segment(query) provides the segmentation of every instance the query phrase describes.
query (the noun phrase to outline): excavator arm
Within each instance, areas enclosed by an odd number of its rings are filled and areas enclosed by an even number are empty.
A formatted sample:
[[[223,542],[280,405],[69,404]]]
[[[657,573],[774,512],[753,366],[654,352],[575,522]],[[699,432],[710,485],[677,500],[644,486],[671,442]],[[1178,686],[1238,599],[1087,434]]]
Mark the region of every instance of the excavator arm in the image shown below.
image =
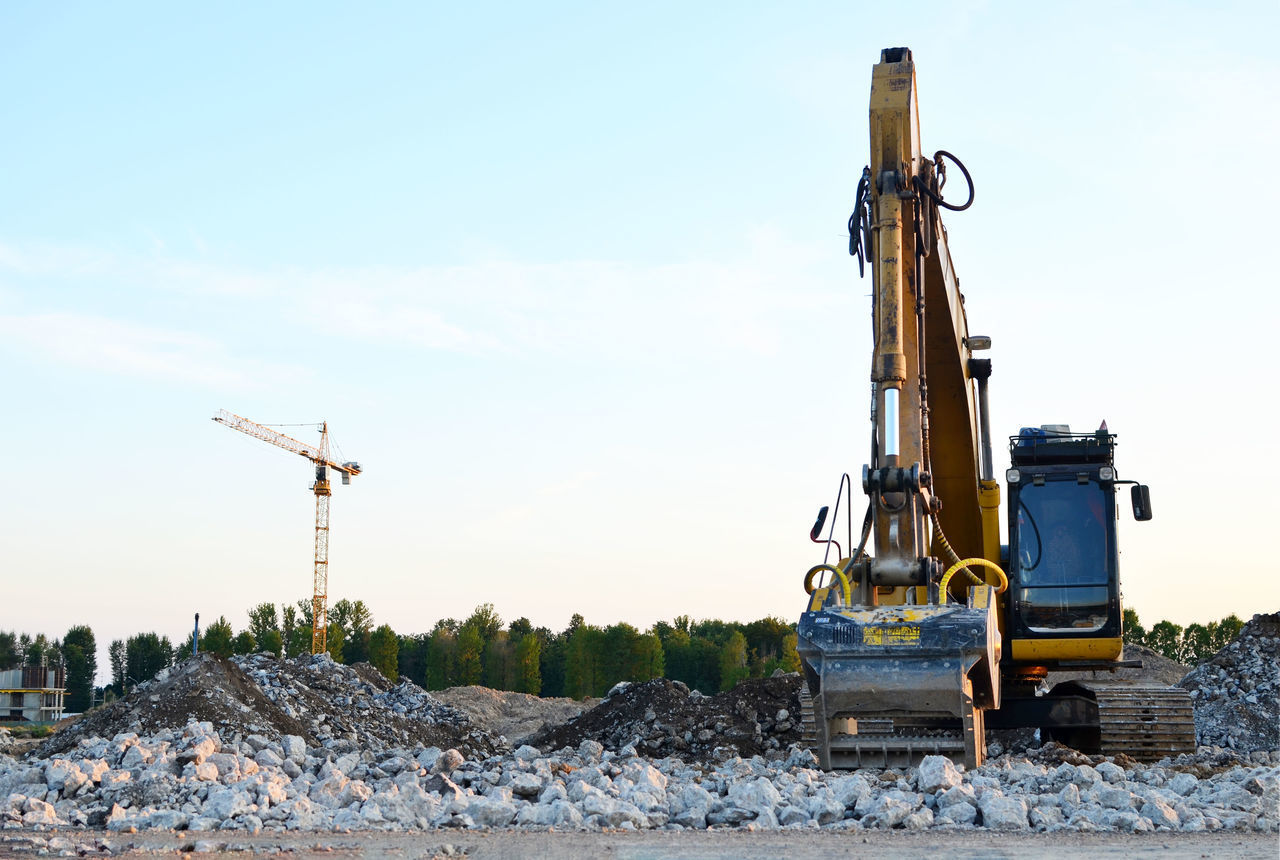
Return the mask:
[[[989,433],[983,438],[980,407],[971,378],[984,385],[990,363],[972,360],[973,347],[987,345],[987,338],[969,338],[964,305],[940,213],[945,152],[928,159],[921,152],[915,71],[909,49],[895,48],[882,52],[882,62],[874,68],[870,103],[870,148],[868,216],[875,333],[872,361],[876,442],[866,488],[873,500],[875,559],[869,577],[881,585],[926,585],[933,572],[930,519],[944,525],[958,556],[999,559],[998,488],[991,475]],[[996,497],[980,499],[980,455],[984,446],[988,454],[983,477]],[[990,509],[991,528],[984,528],[983,507]]]
[[[938,208],[967,208],[948,203],[941,194],[947,155],[922,156],[914,66],[907,48],[886,49],[873,72],[870,115],[871,157],[851,224],[855,249],[869,262],[873,280],[872,453],[861,483],[870,500],[873,554],[844,561],[834,573],[842,588],[811,589],[811,601],[798,626],[799,649],[806,676],[803,717],[809,740],[824,767],[898,766],[932,753],[962,756],[970,767],[980,765],[985,754],[983,712],[999,704],[1000,637],[995,588],[984,583],[987,567],[996,568],[990,579],[1003,583],[999,569],[998,492],[994,481],[980,481],[983,438],[982,400],[971,379],[984,385],[989,366],[972,360],[972,350],[987,340],[969,337],[963,302]]]

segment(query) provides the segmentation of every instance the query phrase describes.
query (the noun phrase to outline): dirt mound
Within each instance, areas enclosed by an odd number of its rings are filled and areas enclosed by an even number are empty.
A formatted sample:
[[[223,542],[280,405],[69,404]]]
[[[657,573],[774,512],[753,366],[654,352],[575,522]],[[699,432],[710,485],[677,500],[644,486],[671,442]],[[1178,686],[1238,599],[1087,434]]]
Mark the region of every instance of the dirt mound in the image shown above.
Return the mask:
[[[86,715],[71,726],[54,734],[40,749],[40,756],[45,757],[72,749],[81,738],[94,737],[111,738],[120,733],[154,734],[158,731],[181,728],[192,720],[206,721],[242,734],[261,734],[269,736],[300,735],[313,745],[316,741],[302,722],[285,714],[231,661],[206,652],[162,671],[153,679],[136,687],[127,697]]]
[[[1059,683],[1071,680],[1127,681],[1136,683],[1169,686],[1177,685],[1191,668],[1143,646],[1125,642],[1122,656],[1124,660],[1142,660],[1142,668],[1124,668],[1111,671],[1102,670],[1049,672],[1045,682],[1050,688]]]
[[[568,698],[541,698],[530,694],[495,690],[480,686],[464,686],[433,692],[436,699],[467,714],[475,725],[492,734],[504,736],[517,746],[537,732],[566,723],[602,701],[598,699],[579,701]]]
[[[799,740],[799,675],[746,680],[731,690],[710,698],[690,691],[684,683],[662,679],[617,686],[603,702],[564,725],[541,731],[528,739],[528,743],[546,750],[578,745],[590,739],[615,752],[631,744],[639,752],[656,758],[671,755],[709,760],[735,754],[745,757],[780,750]]]
[[[1277,668],[1280,658],[1280,613],[1255,615],[1242,629],[1237,637],[1221,649],[1209,660],[1192,670],[1178,683],[1193,696],[1198,743],[1243,751],[1280,749],[1280,673]]]
[[[206,652],[158,673],[155,678],[137,687],[129,696],[89,715],[49,739],[39,751],[42,757],[64,752],[88,736],[111,738],[120,733],[154,734],[161,731],[182,729],[191,720],[212,722],[224,737],[260,735],[275,741],[286,735],[298,735],[309,745],[339,749],[432,746],[486,754],[500,747],[494,738],[472,726],[468,716],[433,699],[424,691],[406,680],[393,686],[371,666],[348,667],[334,663],[326,654],[283,660],[264,654],[225,659]]]

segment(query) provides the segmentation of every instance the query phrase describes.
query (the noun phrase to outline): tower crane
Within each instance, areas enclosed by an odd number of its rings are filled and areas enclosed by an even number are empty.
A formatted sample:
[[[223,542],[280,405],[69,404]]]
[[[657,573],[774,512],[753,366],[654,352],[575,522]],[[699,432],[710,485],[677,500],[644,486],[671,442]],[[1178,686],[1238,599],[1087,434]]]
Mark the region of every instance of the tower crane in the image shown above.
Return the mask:
[[[361,473],[362,469],[359,463],[352,461],[338,463],[330,460],[327,422],[320,423],[321,437],[319,446],[307,444],[270,428],[224,410],[219,410],[213,420],[256,438],[305,457],[315,465],[315,482],[312,487],[316,501],[312,643],[312,654],[324,653],[327,643],[327,599],[329,500],[331,491],[328,474],[330,469],[340,473],[343,485],[349,485],[351,477]]]

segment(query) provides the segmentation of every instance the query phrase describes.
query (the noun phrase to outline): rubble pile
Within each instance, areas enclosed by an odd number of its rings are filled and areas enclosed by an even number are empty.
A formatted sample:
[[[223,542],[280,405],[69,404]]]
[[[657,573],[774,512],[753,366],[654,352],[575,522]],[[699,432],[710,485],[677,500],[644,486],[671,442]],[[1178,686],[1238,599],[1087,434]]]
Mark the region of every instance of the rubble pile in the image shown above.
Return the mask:
[[[1128,767],[1100,758],[1054,762],[1001,757],[969,773],[937,755],[908,770],[821,772],[812,754],[795,746],[773,758],[731,756],[715,764],[675,757],[649,758],[630,746],[613,753],[592,739],[551,752],[525,745],[502,755],[467,758],[455,749],[395,749],[340,752],[287,734],[277,742],[259,734],[227,742],[210,722],[195,722],[142,738],[134,733],[84,738],[62,756],[21,762],[0,754],[0,828],[29,831],[56,828],[73,838],[77,827],[103,828],[119,834],[154,829],[212,832],[411,830],[434,828],[632,829],[817,828],[846,830],[954,828],[1023,831],[1276,831],[1280,798],[1280,754],[1256,751],[1237,765],[1201,777],[1188,770],[1191,759]]]
[[[394,685],[367,665],[341,667],[324,655],[282,661],[263,654],[227,660],[204,654],[164,672],[123,699],[58,732],[24,760],[0,747],[0,832],[16,830],[19,838],[59,844],[58,853],[99,853],[102,829],[118,833],[163,829],[222,835],[279,831],[419,830],[432,828],[631,829],[977,829],[1033,832],[1280,831],[1280,750],[1276,738],[1276,662],[1280,615],[1254,617],[1237,640],[1182,681],[1196,694],[1201,739],[1216,744],[1154,764],[1090,755],[1051,743],[992,759],[972,772],[934,755],[915,768],[824,773],[812,753],[798,746],[798,676],[753,680],[718,696],[705,696],[669,679],[617,685],[603,701],[564,724],[545,727],[514,750],[490,729],[403,679]],[[505,698],[472,709],[493,719],[522,719],[518,700]],[[454,701],[489,700],[472,690]]]
[[[215,724],[223,739],[233,742],[254,735],[278,742],[283,736],[297,736],[309,745],[344,752],[356,749],[426,746],[456,747],[471,755],[493,752],[500,742],[473,726],[466,714],[441,703],[407,680],[393,686],[370,665],[342,666],[325,654],[281,660],[263,653],[226,659],[206,652],[160,672],[155,678],[136,687],[129,696],[90,714],[73,725],[56,733],[39,749],[41,758],[65,753],[90,737],[110,738],[122,733],[143,736],[180,730],[192,721]]]
[[[675,680],[656,679],[640,683],[622,683],[614,687],[601,704],[560,726],[551,727],[530,737],[528,743],[545,748],[576,746],[585,741],[596,741],[615,753],[628,745],[653,758],[675,755],[702,760],[712,760],[730,755],[748,756],[775,753],[799,741],[799,675],[788,675],[743,681],[730,691],[708,697]]]
[[[1194,702],[1197,742],[1202,745],[1215,745],[1237,750],[1274,750],[1280,747],[1280,613],[1255,615],[1235,638],[1209,660],[1188,673],[1178,685],[1190,692]]]

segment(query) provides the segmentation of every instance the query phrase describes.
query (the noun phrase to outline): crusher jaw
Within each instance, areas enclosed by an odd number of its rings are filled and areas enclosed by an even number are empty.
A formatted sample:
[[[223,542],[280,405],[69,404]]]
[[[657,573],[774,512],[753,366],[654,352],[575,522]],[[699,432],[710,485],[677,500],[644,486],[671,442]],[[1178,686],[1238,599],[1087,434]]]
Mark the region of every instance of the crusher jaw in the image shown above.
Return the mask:
[[[999,706],[1000,637],[995,616],[996,602],[992,586],[971,588],[969,605],[922,605],[829,607],[803,613],[798,626],[798,649],[805,669],[801,696],[804,737],[824,769],[911,766],[927,755],[944,755],[964,762],[969,769],[980,765],[985,755],[983,710]]]

